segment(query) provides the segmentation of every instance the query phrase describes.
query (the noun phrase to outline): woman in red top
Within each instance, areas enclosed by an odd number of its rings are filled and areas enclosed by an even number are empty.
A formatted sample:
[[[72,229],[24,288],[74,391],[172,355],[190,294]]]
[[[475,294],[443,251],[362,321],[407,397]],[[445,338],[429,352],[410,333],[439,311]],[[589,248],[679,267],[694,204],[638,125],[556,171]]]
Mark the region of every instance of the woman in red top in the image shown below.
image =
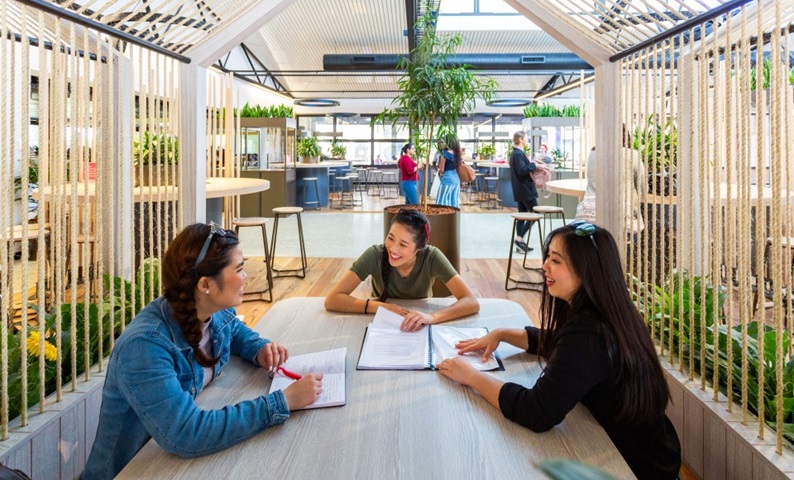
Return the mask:
[[[400,185],[405,197],[405,204],[419,204],[417,190],[418,170],[417,163],[411,158],[415,153],[415,149],[412,143],[406,143],[401,150],[402,155],[398,162],[398,167],[401,173],[401,178]]]

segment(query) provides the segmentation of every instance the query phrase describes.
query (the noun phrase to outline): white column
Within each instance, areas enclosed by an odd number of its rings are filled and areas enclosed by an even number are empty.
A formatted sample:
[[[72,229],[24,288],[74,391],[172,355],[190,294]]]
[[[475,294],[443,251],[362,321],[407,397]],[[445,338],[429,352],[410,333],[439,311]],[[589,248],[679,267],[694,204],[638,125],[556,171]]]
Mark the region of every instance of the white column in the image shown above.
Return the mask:
[[[596,161],[595,169],[596,191],[596,222],[601,226],[607,229],[617,238],[619,230],[620,213],[619,200],[619,165],[621,142],[621,131],[619,102],[620,88],[620,65],[616,63],[605,63],[595,68],[595,97],[594,101]]]

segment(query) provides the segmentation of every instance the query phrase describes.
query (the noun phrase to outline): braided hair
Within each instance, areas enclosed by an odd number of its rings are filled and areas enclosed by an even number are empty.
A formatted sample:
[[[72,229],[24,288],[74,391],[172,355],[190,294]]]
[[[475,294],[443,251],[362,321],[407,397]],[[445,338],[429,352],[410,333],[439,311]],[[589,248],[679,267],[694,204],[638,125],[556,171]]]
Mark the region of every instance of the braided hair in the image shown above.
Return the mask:
[[[399,224],[407,228],[412,234],[417,250],[421,251],[426,247],[430,237],[430,224],[428,219],[424,214],[417,210],[403,208],[399,210],[397,214],[392,220],[391,224]],[[381,303],[386,300],[391,266],[389,262],[389,256],[384,245],[384,252],[381,258],[381,271],[383,282],[383,289],[378,299]]]
[[[232,231],[226,231],[222,234],[211,234],[211,226],[203,223],[197,223],[187,227],[178,234],[170,244],[163,257],[162,274],[165,299],[169,302],[173,310],[173,315],[180,327],[181,331],[187,342],[193,349],[194,357],[202,367],[213,367],[220,358],[211,358],[198,347],[203,334],[201,327],[204,319],[197,318],[195,291],[198,280],[202,277],[214,278],[222,287],[221,272],[229,265],[233,248],[240,243],[237,237]],[[210,235],[209,246],[205,256],[199,264],[195,265],[201,249]]]

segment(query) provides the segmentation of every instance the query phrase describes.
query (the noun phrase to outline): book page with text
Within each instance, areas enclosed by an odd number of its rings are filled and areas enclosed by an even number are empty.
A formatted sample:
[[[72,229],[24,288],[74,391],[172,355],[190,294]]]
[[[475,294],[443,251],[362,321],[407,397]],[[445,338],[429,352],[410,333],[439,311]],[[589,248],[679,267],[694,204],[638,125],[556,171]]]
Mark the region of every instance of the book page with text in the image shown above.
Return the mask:
[[[345,370],[346,348],[337,349],[292,356],[283,365],[287,370],[302,375],[313,373],[323,373],[323,390],[316,402],[303,408],[308,409],[344,405],[346,401],[345,380]],[[272,380],[269,393],[279,390],[283,390],[296,381],[279,373]]]

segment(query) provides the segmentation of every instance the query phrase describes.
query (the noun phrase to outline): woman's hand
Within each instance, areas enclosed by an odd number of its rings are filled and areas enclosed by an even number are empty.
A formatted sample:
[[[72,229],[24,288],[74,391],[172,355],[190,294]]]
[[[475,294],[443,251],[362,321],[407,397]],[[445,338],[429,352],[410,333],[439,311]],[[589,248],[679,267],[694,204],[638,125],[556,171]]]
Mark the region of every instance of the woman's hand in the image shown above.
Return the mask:
[[[294,382],[283,391],[287,401],[288,407],[290,411],[296,410],[314,403],[322,392],[322,382],[323,374],[306,374],[300,379]]]
[[[379,305],[393,312],[403,316],[409,313],[409,310],[401,306],[396,304],[387,303],[383,303]]]
[[[400,327],[401,331],[413,332],[418,330],[426,324],[432,324],[433,319],[431,315],[417,311],[409,311],[404,314],[404,319]]]
[[[257,361],[259,365],[269,371],[271,371],[288,360],[288,353],[287,348],[282,345],[275,342],[269,342],[263,346],[257,354]]]
[[[482,363],[486,363],[501,341],[501,333],[499,329],[495,330],[490,332],[486,335],[477,339],[469,339],[458,342],[454,347],[457,348],[460,355],[471,352],[483,351]]]
[[[465,386],[470,386],[474,377],[480,373],[472,366],[461,358],[456,357],[446,359],[438,364],[437,368],[440,373],[454,381]]]

